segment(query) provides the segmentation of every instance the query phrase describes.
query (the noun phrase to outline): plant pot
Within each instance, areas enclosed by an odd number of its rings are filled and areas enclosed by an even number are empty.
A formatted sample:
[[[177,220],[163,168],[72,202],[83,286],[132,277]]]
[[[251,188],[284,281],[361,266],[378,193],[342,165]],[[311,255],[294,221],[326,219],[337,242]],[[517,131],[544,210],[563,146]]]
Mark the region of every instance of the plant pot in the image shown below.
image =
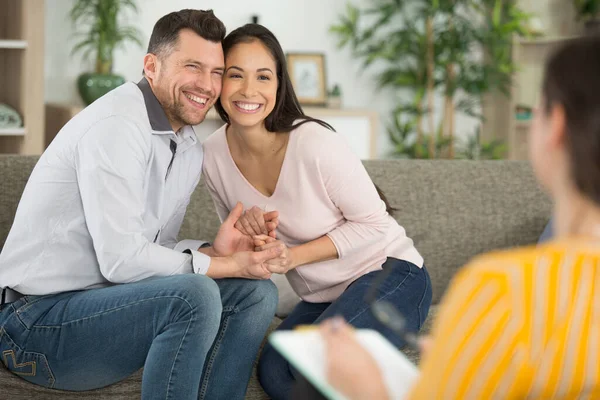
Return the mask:
[[[598,18],[594,18],[587,20],[585,23],[585,34],[590,36],[595,35],[600,35],[600,19]]]
[[[110,74],[84,73],[78,77],[77,83],[79,94],[86,105],[90,104],[115,88],[125,83],[125,80],[122,76]]]
[[[333,109],[341,109],[342,105],[342,102],[341,97],[337,96],[329,96],[327,100],[327,107]]]

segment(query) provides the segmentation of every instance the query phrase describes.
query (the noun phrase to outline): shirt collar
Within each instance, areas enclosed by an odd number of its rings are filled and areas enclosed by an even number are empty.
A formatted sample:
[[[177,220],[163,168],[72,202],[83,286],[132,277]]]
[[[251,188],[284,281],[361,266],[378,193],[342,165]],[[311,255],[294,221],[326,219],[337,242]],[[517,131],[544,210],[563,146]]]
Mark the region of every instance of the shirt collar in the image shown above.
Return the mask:
[[[169,122],[165,112],[155,95],[146,78],[144,76],[137,84],[143,95],[148,116],[152,131],[153,134],[174,134],[173,130]]]
[[[162,135],[174,135],[177,143],[178,143],[178,151],[182,152],[191,147],[197,143],[197,137],[192,126],[186,125],[180,131],[180,135],[176,135],[172,128],[164,110],[155,95],[146,78],[144,77],[137,84],[143,95],[152,131],[153,134]]]

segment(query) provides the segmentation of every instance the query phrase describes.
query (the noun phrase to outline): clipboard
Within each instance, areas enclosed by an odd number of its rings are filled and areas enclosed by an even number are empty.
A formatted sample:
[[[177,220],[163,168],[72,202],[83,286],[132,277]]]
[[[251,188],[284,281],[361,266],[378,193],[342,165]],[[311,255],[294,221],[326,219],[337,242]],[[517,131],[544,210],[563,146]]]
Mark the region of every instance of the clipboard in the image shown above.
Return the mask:
[[[325,349],[323,341],[318,329],[301,329],[303,330],[275,331],[269,337],[269,341],[276,350],[316,388],[329,400],[346,400],[348,399],[327,382],[325,368]],[[408,358],[377,331],[368,329],[358,329],[356,333],[357,340],[364,346],[375,359],[382,373],[390,398],[395,399],[402,399],[407,396],[412,386],[417,380],[420,374],[418,368]]]

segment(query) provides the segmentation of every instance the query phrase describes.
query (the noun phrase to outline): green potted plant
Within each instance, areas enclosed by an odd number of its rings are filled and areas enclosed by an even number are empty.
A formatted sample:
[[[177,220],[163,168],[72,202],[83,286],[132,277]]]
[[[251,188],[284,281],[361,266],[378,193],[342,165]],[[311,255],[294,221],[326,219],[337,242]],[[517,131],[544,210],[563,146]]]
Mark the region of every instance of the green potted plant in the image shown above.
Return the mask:
[[[88,59],[92,54],[95,58],[95,65],[94,72],[87,72],[80,75],[77,82],[79,94],[87,106],[98,98],[124,83],[125,79],[119,75],[113,74],[113,62],[114,52],[116,48],[128,42],[133,42],[141,47],[140,33],[136,28],[122,24],[123,14],[128,10],[138,13],[138,9],[134,0],[75,0],[70,12],[70,18],[74,25],[82,29],[75,34],[80,38],[72,50],[73,54],[83,51],[83,58]]]
[[[475,134],[468,136],[462,143],[458,151],[457,158],[472,160],[498,160],[504,158],[508,150],[506,145],[503,141],[496,139],[486,142],[481,139],[480,131],[480,127],[477,127]]]
[[[585,21],[585,28],[586,34],[596,34],[600,33],[600,0],[574,0],[574,3],[579,19]]]
[[[341,108],[341,104],[342,100],[341,95],[341,89],[339,85],[335,84],[331,91],[329,91],[328,95],[327,106],[330,108],[337,109]]]
[[[364,9],[349,4],[347,11],[330,30],[339,38],[339,47],[349,47],[357,58],[363,60],[365,69],[375,63],[381,71],[378,78],[380,88],[390,90],[397,95],[398,103],[391,117],[392,123],[388,125],[388,132],[397,152],[416,158],[455,158],[456,117],[459,113],[480,120],[484,119],[480,112],[485,94],[498,91],[508,94],[512,76],[517,68],[512,59],[511,47],[514,35],[530,36],[529,16],[516,6],[514,2],[501,0],[372,0]],[[442,104],[435,100],[440,97],[444,98]]]

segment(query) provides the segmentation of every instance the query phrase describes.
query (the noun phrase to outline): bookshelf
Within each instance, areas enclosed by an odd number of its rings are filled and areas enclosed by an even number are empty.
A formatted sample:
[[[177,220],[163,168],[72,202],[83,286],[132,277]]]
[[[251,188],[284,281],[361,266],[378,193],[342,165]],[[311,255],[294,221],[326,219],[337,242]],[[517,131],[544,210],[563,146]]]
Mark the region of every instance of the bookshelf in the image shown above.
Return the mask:
[[[516,106],[523,106],[534,108],[538,106],[545,64],[546,60],[560,45],[581,36],[582,28],[576,21],[576,16],[572,1],[560,0],[516,0],[521,8],[537,18],[543,29],[543,34],[539,37],[526,39],[514,37],[512,48],[512,56],[519,69],[514,77],[509,98],[499,93],[492,94],[485,97],[483,112],[486,120],[483,125],[482,134],[484,141],[494,138],[500,139],[509,145],[507,158],[515,160],[525,160],[528,156],[528,137],[531,124],[531,120],[516,120]]]
[[[44,0],[0,0],[0,7],[3,11],[0,15],[0,103],[4,103],[13,108],[19,113],[23,121],[24,127],[12,129],[0,129],[0,153],[19,154],[42,154],[44,147],[44,26],[45,7]]]

